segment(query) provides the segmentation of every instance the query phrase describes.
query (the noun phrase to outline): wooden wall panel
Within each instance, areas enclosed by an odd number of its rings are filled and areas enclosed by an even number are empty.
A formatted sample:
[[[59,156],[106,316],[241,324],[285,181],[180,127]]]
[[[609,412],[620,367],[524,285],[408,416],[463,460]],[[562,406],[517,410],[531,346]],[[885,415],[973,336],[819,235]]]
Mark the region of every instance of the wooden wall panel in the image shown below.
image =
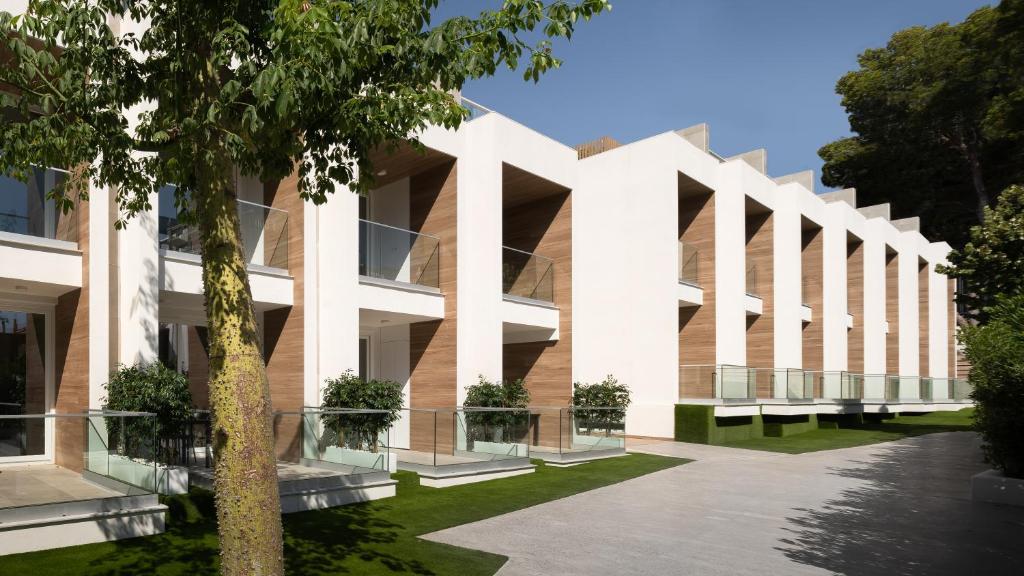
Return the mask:
[[[947,374],[949,378],[957,378],[956,351],[956,328],[957,324],[956,317],[957,313],[955,296],[956,292],[956,280],[951,278],[947,282],[947,292],[949,300],[947,314],[947,330],[948,370]]]
[[[747,236],[746,255],[748,269],[751,264],[756,265],[757,273],[752,292],[763,301],[762,315],[748,318],[746,337],[747,366],[757,368],[774,368],[774,265],[773,218],[771,213],[747,217]],[[770,397],[771,392],[768,378],[763,385],[759,378],[757,393],[758,397]]]
[[[802,368],[806,370],[823,371],[823,293],[824,289],[823,268],[823,233],[821,227],[803,231],[801,256],[802,276],[802,303],[808,305],[812,312],[812,321],[802,324]]]
[[[679,239],[697,249],[697,278],[703,292],[703,305],[698,307],[684,307],[678,309],[679,319],[679,396],[686,398],[713,398],[713,381],[702,370],[682,368],[683,366],[716,365],[716,310],[715,249],[714,233],[715,227],[715,202],[714,193],[699,194],[680,196],[679,201],[678,227]]]
[[[886,317],[889,326],[889,330],[886,336],[886,373],[894,375],[899,374],[899,255],[894,253],[887,255],[885,272],[886,276],[886,301],[885,305]]]
[[[89,409],[89,274],[89,203],[77,202],[78,241],[82,256],[82,287],[60,297],[55,307],[54,322],[55,328],[54,371],[55,375],[54,408],[57,413],[82,413]],[[80,418],[57,418],[55,426],[55,464],[80,473],[84,465],[85,427]]]
[[[416,408],[453,408],[457,402],[457,273],[457,163],[452,160],[410,177],[410,228],[417,232],[433,235],[440,239],[439,266],[439,288],[445,296],[445,316],[443,320],[410,324],[410,406]],[[450,412],[437,414],[436,430],[433,414],[427,412],[412,412],[410,442],[412,450],[433,451],[436,431],[438,453],[451,453],[453,425]]]
[[[207,350],[202,341],[199,331],[206,329],[193,326],[187,326],[188,352],[188,371],[189,387],[192,397],[193,406],[200,409],[209,409],[209,363]]]
[[[264,204],[287,212],[287,260],[289,273],[293,279],[293,303],[291,307],[264,312],[263,333],[264,355],[270,388],[272,405],[275,411],[298,411],[304,404],[304,204],[298,192],[298,174],[294,173],[280,182],[266,184],[264,188]],[[297,458],[300,449],[301,427],[290,419],[280,419],[275,424],[275,440],[278,457],[289,460]],[[275,260],[279,265],[283,261],[282,246],[275,250]]]
[[[572,401],[572,266],[571,193],[563,192],[508,209],[503,212],[503,242],[506,246],[538,254],[553,260],[554,303],[559,309],[559,341],[509,344],[503,345],[503,379],[524,379],[531,396],[531,404],[537,406],[568,406]],[[537,437],[541,445],[558,446],[559,429],[557,413],[541,415],[534,423]]]
[[[847,245],[847,311],[854,317],[853,328],[847,331],[847,344],[848,348],[847,363],[847,370],[858,375],[864,372],[864,253],[863,242],[858,241]]]
[[[929,273],[927,264],[920,261],[918,275],[918,298],[919,320],[919,376],[930,376],[929,361],[930,332],[929,315]]]

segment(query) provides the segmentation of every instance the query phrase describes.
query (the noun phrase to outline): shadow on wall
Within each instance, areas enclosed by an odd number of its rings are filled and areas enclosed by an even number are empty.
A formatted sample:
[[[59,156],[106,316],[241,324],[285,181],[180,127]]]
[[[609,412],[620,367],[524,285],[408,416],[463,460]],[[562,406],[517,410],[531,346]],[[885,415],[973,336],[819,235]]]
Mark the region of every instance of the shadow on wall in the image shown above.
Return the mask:
[[[970,500],[969,478],[987,467],[981,459],[978,437],[972,433],[957,432],[930,435],[880,449],[870,461],[854,462],[848,467],[830,469],[831,473],[861,481],[857,488],[844,490],[817,509],[796,509],[799,515],[787,518],[786,536],[776,548],[793,562],[847,575],[1009,574],[1018,572],[1024,561],[1024,509],[975,503]],[[929,469],[945,471],[939,474],[925,474],[920,471]]]

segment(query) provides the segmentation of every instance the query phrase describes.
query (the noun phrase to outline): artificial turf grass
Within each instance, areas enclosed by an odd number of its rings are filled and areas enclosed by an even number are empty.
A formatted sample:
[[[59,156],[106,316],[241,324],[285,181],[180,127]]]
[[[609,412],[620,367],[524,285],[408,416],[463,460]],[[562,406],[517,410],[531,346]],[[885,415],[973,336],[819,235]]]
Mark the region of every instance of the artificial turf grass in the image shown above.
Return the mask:
[[[632,454],[565,468],[546,466],[538,460],[535,473],[473,484],[437,489],[420,486],[416,474],[401,471],[393,476],[398,480],[397,497],[331,509],[284,515],[286,568],[289,574],[430,574],[491,575],[505,563],[506,557],[419,539],[420,535],[510,512],[683,464],[689,460],[644,454]],[[189,495],[164,499],[170,508],[167,530],[163,535],[0,557],[0,574],[106,574],[122,576],[141,574],[216,574],[218,557],[215,517],[211,493],[195,489]]]
[[[936,412],[910,415],[906,414],[888,419],[851,424],[839,422],[839,428],[821,428],[802,433],[784,437],[764,437],[728,442],[722,445],[730,447],[770,451],[794,454],[858,446],[889,441],[931,433],[955,431],[968,431],[972,429],[973,408],[967,408],[954,412]]]

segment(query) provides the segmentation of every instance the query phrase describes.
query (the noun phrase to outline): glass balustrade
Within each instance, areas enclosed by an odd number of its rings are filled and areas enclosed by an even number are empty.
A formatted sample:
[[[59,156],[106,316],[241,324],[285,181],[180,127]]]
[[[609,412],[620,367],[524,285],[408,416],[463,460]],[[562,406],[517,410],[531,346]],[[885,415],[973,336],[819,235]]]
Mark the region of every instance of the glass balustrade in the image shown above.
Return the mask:
[[[758,283],[758,269],[756,264],[748,264],[746,268],[745,281],[745,290],[747,295],[756,297],[760,297]]]
[[[247,264],[288,270],[288,213],[282,210],[238,199],[237,203],[243,254]],[[158,221],[158,231],[159,245],[161,249],[192,254],[201,254],[201,237],[197,224],[179,222],[177,212],[172,203],[163,200],[163,195],[168,193],[173,194],[173,187],[166,187],[161,193],[160,211]]]
[[[503,246],[503,293],[506,295],[554,303],[554,263],[551,259],[535,254]]]
[[[679,281],[696,287],[700,287],[699,262],[699,249],[693,245],[680,240],[679,243]]]
[[[618,453],[625,449],[625,423],[626,409],[617,407],[578,407],[530,407],[531,414],[529,435],[530,453],[536,457],[543,457],[543,454],[557,454],[561,455],[587,453],[592,456],[601,452]]]
[[[436,237],[364,220],[359,220],[359,273],[363,276],[391,281],[402,282],[435,288],[439,288],[440,240]]]
[[[399,465],[406,469],[454,467],[489,462],[517,460],[527,462],[530,454],[530,411],[525,409],[485,408],[461,407],[457,408],[402,408],[398,421],[392,425],[389,438],[391,451],[396,454]]]
[[[78,213],[76,208],[64,214],[56,208],[56,203],[47,196],[55,189],[65,186],[69,178],[67,171],[51,168],[33,168],[26,183],[9,176],[0,176],[0,232],[73,242],[78,242]]]
[[[308,467],[328,469],[346,473],[365,473],[375,471],[390,471],[389,429],[391,422],[390,412],[384,410],[350,409],[305,408],[300,412],[275,411],[273,420],[275,441],[278,461],[298,464]]]

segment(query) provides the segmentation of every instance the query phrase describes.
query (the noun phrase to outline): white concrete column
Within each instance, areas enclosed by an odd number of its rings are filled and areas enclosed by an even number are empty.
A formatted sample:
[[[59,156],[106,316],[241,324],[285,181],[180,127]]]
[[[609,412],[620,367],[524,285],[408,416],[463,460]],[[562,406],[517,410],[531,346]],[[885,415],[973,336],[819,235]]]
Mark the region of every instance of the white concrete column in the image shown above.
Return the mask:
[[[945,378],[949,376],[949,305],[950,297],[948,283],[948,277],[935,271],[936,264],[945,264],[948,247],[944,242],[930,244],[929,285],[929,324],[930,328],[929,349],[929,374],[934,378]],[[933,398],[945,398],[949,395],[946,387],[939,386],[933,389]]]
[[[744,161],[738,159],[722,164],[720,172],[720,185],[715,194],[715,255],[716,309],[716,364],[746,365],[746,320],[745,297],[746,293],[745,220],[745,196],[742,186],[741,171]]]
[[[823,250],[824,254],[823,271],[823,301],[821,319],[823,326],[823,370],[828,371],[845,371],[848,367],[847,314],[847,230],[843,211],[849,209],[849,205],[839,202],[826,204],[825,211],[825,223],[823,229]],[[853,320],[860,323],[864,319],[857,318]]]
[[[153,202],[151,210],[140,212],[129,220],[125,228],[117,232],[118,244],[119,277],[118,300],[120,333],[118,361],[126,365],[155,362],[158,358],[159,300],[160,285],[158,247],[158,202]]]
[[[89,293],[88,297],[89,315],[89,409],[98,409],[102,407],[102,398],[106,396],[105,385],[108,380],[110,368],[111,318],[110,296],[111,234],[113,224],[110,220],[113,198],[108,188],[95,188],[90,191],[90,198],[88,203],[89,217],[89,252],[88,279]]]
[[[305,293],[306,367],[304,389],[305,403],[312,406],[320,405],[322,383],[325,379],[339,376],[346,370],[358,371],[359,327],[358,274],[358,195],[341,188],[328,202],[317,207],[307,202],[305,210],[306,276]]]
[[[864,374],[877,375],[886,374],[886,333],[885,329],[886,315],[886,261],[885,228],[887,221],[883,218],[875,218],[867,221],[865,225],[864,256],[864,307],[863,320],[864,348]]]
[[[501,314],[502,292],[502,165],[499,159],[495,115],[487,115],[466,125],[463,130],[466,140],[457,168],[457,284],[458,290],[457,313],[457,401],[461,406],[467,386],[476,383],[480,375],[495,382],[502,377],[502,325]]]
[[[801,340],[802,336],[801,308],[803,303],[801,298],[802,276],[802,229],[798,195],[803,189],[799,184],[789,183],[776,188],[773,222],[774,268],[774,367],[779,368],[798,368],[803,365]]]
[[[918,264],[919,255],[917,241],[919,234],[915,231],[900,233],[899,262],[899,375],[904,376],[916,376],[920,375],[919,324],[919,297]]]

